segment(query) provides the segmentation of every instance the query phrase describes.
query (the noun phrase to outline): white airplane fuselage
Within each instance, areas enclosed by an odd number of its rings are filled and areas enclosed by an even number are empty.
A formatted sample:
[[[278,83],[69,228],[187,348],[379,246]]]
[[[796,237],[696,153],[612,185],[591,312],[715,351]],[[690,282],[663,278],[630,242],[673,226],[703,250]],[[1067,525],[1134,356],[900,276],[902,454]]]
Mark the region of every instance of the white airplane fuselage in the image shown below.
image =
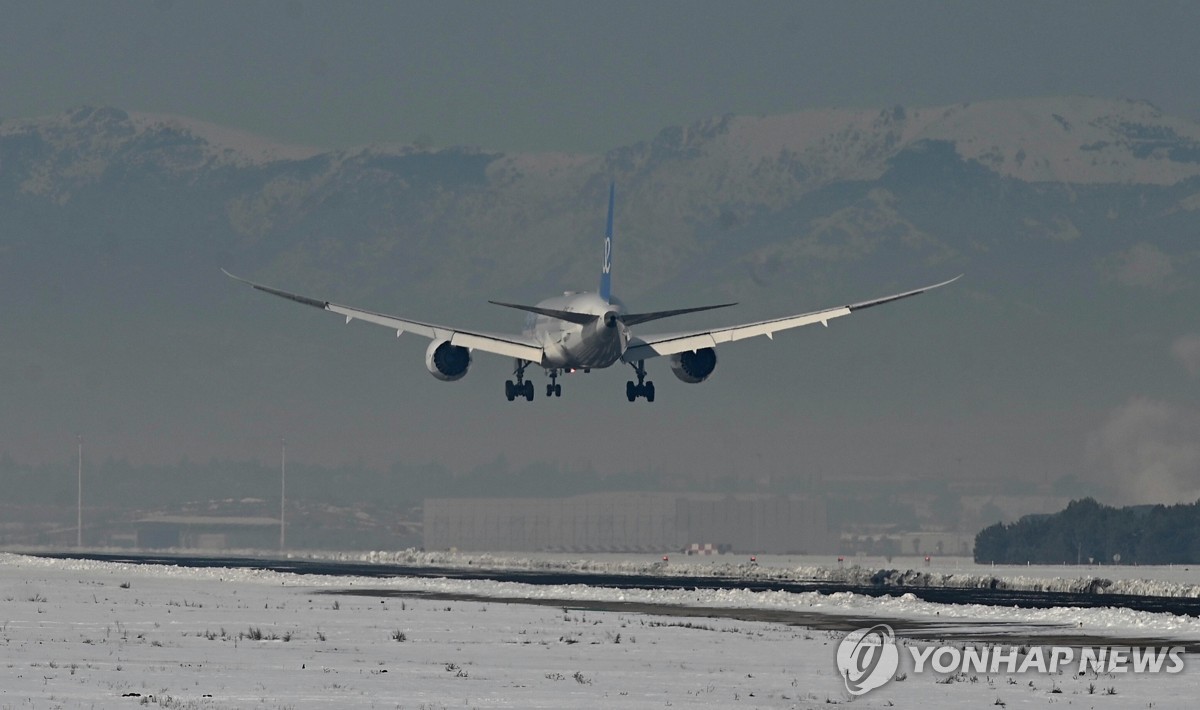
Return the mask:
[[[539,302],[536,307],[547,309],[598,316],[592,323],[585,325],[573,323],[557,318],[530,313],[526,319],[523,334],[536,340],[543,348],[542,366],[548,369],[579,369],[606,368],[619,361],[629,341],[629,329],[615,317],[625,312],[623,305],[616,299],[606,303],[597,293],[582,293],[568,292],[563,295]]]

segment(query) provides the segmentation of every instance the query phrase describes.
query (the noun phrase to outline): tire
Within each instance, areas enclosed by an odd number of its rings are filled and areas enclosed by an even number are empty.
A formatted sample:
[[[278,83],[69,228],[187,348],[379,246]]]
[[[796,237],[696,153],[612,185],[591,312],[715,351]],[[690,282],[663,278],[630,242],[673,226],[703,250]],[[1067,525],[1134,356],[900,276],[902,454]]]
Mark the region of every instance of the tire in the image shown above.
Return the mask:
[[[505,382],[505,395],[508,401],[512,402],[515,398],[515,390],[513,382],[510,380]]]
[[[634,402],[637,397],[636,387],[632,381],[627,382],[626,392],[627,398],[629,402]]]
[[[653,382],[647,382],[645,386],[645,390],[644,395],[648,403],[649,402],[653,402],[655,398],[655,390]]]
[[[554,387],[554,395],[557,397],[561,397],[562,391],[562,389],[561,384],[556,384]]]
[[[534,397],[534,387],[532,381],[526,381],[524,388],[524,394],[526,401],[533,401]]]
[[[554,385],[547,384],[546,389],[546,397],[550,397],[554,395]]]

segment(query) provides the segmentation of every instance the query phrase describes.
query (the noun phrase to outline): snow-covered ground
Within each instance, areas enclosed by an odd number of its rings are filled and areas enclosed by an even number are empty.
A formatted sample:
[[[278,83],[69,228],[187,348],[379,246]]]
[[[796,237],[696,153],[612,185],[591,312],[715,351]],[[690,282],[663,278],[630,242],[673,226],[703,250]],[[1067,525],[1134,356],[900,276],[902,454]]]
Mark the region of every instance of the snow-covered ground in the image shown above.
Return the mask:
[[[948,630],[967,630],[985,622],[1008,622],[1015,634],[1067,628],[1092,635],[1200,639],[1200,619],[1108,609],[1026,610],[929,604],[910,597],[874,599],[849,594],[829,595],[721,591],[628,591],[576,585],[554,587],[472,580],[301,576],[243,569],[204,569],[34,558],[0,553],[0,708],[163,706],[175,708],[446,707],[574,708],[691,706],[811,708],[850,701],[834,666],[834,650],[842,634],[771,622],[571,609],[571,600],[638,601],[665,605],[799,610],[864,618],[935,620]],[[946,678],[912,673],[854,701],[857,707],[950,707],[1070,705],[1080,707],[1194,707],[1200,658],[1188,655],[1186,671],[1177,675],[1090,674],[1084,676],[1023,674]],[[365,588],[506,598],[563,599],[563,606],[320,593]]]

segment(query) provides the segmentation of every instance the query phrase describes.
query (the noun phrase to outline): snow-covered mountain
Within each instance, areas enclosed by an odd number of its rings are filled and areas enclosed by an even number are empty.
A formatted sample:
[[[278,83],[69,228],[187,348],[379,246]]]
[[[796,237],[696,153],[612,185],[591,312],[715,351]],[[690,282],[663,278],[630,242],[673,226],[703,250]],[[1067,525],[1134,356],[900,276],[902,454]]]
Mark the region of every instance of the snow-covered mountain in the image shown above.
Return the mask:
[[[881,177],[896,154],[921,141],[949,141],[963,159],[976,160],[1002,176],[1032,182],[1172,184],[1200,173],[1200,123],[1167,116],[1149,103],[1079,97],[980,102],[950,106],[908,109],[900,106],[876,111],[808,111],[778,116],[757,117],[739,116],[678,131],[680,149],[696,143],[699,156],[721,163],[733,175],[748,176],[768,165],[793,166],[792,174],[802,185],[821,185],[843,180],[872,180]]]
[[[371,279],[373,269],[390,258],[402,261],[408,278],[453,273],[491,290],[516,273],[561,274],[572,284],[591,275],[560,246],[586,248],[595,231],[607,181],[615,178],[620,190],[619,231],[631,236],[620,252],[635,292],[708,258],[716,234],[737,236],[739,270],[760,276],[765,263],[827,261],[873,253],[883,234],[919,249],[925,258],[949,258],[957,248],[913,218],[914,204],[897,195],[929,181],[934,192],[992,181],[987,189],[1011,199],[1014,185],[1044,193],[1068,186],[1111,191],[1133,186],[1175,187],[1200,175],[1200,123],[1167,115],[1148,103],[1083,97],[1055,97],[920,108],[895,107],[879,110],[815,110],[775,116],[726,116],[665,129],[649,140],[598,155],[506,154],[483,149],[370,146],[327,152],[292,146],[185,118],[128,113],[112,108],[82,108],[49,118],[0,123],[0,178],[12,199],[46,200],[64,207],[77,193],[140,202],[139,190],[151,184],[223,218],[214,228],[231,240],[221,250],[252,253],[252,268],[271,267],[282,275],[309,266],[308,279],[332,265],[362,271],[367,288],[387,288]],[[1010,233],[1069,240],[1084,233],[1072,216],[1040,211],[1004,228]],[[1200,191],[1183,188],[1168,210],[1200,209]],[[847,200],[846,186],[870,184],[875,188]],[[483,255],[475,247],[481,239],[506,245]],[[820,193],[842,186],[838,205]],[[353,244],[376,243],[368,254]],[[314,264],[317,241],[323,263]],[[728,243],[717,260],[729,260]]]
[[[458,154],[487,156],[486,175],[491,185],[519,191],[575,188],[599,171],[623,179],[653,175],[662,187],[683,191],[706,189],[708,204],[720,201],[778,205],[806,191],[841,181],[879,179],[897,155],[924,141],[949,141],[963,160],[975,160],[1001,176],[1031,182],[1170,185],[1200,174],[1200,123],[1166,115],[1150,103],[1085,97],[1055,97],[916,108],[897,106],[880,110],[811,110],[775,116],[727,116],[664,129],[656,138],[599,155],[539,154],[508,155],[476,149],[429,150],[410,146],[369,146],[326,153],[310,147],[279,144],[253,134],[184,117],[84,107],[50,117],[0,122],[7,177],[21,173],[21,190],[29,194],[55,194],[56,184],[94,180],[116,165],[139,165],[180,177],[229,168],[251,169],[321,158],[334,169],[348,162],[400,156]],[[404,177],[421,180],[420,170]]]
[[[1200,224],[1200,125],[1141,102],[1081,97],[1051,97],[932,107],[808,111],[776,116],[725,116],[664,129],[655,137],[597,155],[514,154],[464,147],[371,146],[325,151],[287,145],[191,120],[88,107],[45,118],[0,122],[0,281],[10,295],[0,326],[8,349],[0,360],[0,379],[43,413],[79,406],[101,418],[111,399],[137,393],[129,418],[176,416],[178,437],[234,425],[231,421],[188,421],[171,404],[185,398],[196,412],[260,389],[267,376],[255,365],[292,350],[344,357],[344,333],[272,326],[283,305],[264,303],[248,308],[217,270],[221,266],[287,287],[377,309],[504,330],[503,316],[478,310],[483,299],[534,300],[567,288],[590,288],[597,277],[607,184],[615,179],[618,195],[615,277],[621,296],[653,310],[715,299],[740,301],[746,317],[778,315],[967,273],[954,298],[928,301],[934,318],[857,336],[853,329],[835,341],[848,352],[821,361],[877,372],[870,356],[881,340],[906,353],[950,332],[963,335],[956,346],[933,354],[942,382],[915,392],[890,383],[861,401],[938,399],[953,391],[966,402],[1078,401],[1108,409],[1139,393],[1170,391],[1177,375],[1167,354],[1174,339],[1196,331]],[[323,410],[342,400],[301,364],[285,359],[312,384],[294,410]],[[842,402],[845,393],[832,370],[805,387],[806,402]],[[764,350],[755,366],[768,374],[796,367],[795,349]],[[732,378],[728,387],[751,387],[747,403],[779,397],[769,378]],[[38,417],[4,411],[0,429],[36,438]],[[1133,368],[1128,363],[1147,349],[1162,353],[1162,367]],[[385,422],[388,413],[355,403],[354,416]],[[78,406],[74,388],[92,382],[97,394]],[[249,342],[261,352],[234,354],[230,344]],[[361,367],[389,371],[397,364],[383,359]],[[403,377],[426,378],[416,360]],[[227,390],[206,386],[229,379]]]

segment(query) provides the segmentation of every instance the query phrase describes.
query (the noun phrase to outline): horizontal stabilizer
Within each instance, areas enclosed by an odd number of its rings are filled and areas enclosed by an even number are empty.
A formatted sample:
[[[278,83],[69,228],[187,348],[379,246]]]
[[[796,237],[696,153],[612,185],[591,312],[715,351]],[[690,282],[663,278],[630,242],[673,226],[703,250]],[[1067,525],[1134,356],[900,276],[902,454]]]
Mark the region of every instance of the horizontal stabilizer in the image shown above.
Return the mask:
[[[598,316],[591,314],[572,312],[517,304],[513,304],[493,301],[488,301],[492,304],[524,311],[533,313],[581,325],[587,325],[597,320]]]
[[[728,307],[738,305],[735,303],[728,303],[715,305],[682,309],[635,314],[627,314],[621,315],[617,318],[627,326],[632,326],[647,322],[680,315]]]

